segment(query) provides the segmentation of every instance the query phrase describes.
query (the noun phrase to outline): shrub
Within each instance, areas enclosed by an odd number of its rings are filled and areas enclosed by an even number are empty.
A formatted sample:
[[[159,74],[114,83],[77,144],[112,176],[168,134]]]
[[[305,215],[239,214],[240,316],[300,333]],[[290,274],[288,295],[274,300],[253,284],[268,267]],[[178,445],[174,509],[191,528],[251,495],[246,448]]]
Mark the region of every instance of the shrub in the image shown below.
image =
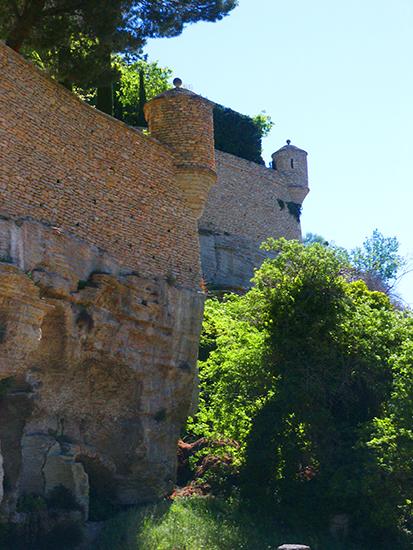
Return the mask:
[[[260,164],[264,164],[261,155],[262,149],[261,140],[263,132],[259,124],[250,117],[239,113],[223,106],[216,104],[213,111],[214,121],[214,131],[215,147],[217,149]]]

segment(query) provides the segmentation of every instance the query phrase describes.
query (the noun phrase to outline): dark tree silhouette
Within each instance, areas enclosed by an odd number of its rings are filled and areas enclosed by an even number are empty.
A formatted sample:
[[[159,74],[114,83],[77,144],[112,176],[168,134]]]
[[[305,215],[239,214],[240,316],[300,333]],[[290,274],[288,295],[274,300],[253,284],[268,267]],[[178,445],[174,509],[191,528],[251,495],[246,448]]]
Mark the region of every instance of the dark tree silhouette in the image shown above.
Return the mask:
[[[34,50],[40,55],[42,61],[59,80],[67,85],[96,85],[99,89],[98,105],[106,110],[111,109],[111,85],[117,75],[111,65],[111,54],[119,53],[136,60],[148,38],[178,36],[186,25],[199,21],[217,21],[229,13],[237,4],[237,0],[128,0],[0,0],[0,36],[12,48],[23,53],[29,53]]]

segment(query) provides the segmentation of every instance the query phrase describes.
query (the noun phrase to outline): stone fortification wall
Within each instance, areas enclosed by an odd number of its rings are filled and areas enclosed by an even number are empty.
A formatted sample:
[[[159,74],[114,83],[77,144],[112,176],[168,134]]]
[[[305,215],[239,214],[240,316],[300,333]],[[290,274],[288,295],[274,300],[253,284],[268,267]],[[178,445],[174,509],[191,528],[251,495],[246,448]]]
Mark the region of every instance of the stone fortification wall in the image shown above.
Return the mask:
[[[204,296],[199,291],[200,267],[197,223],[210,187],[216,180],[211,103],[182,88],[166,92],[148,103],[145,110],[152,138],[90,108],[0,42],[0,518],[13,518],[26,494],[45,498],[61,484],[77,498],[83,518],[102,519],[96,511],[103,501],[114,507],[153,500],[170,493],[175,480],[177,439],[195,397],[196,363]],[[228,154],[216,152],[219,177],[200,223],[204,278],[226,287],[245,287],[263,256],[257,245],[268,237],[300,238],[300,225],[286,206],[307,192],[300,179],[288,179],[295,149],[287,148],[281,153],[288,159],[284,175]]]
[[[286,176],[278,171],[270,169],[226,153],[216,151],[217,172],[218,176],[217,184],[211,189],[204,212],[199,222],[203,275],[210,288],[227,289],[245,288],[249,286],[254,269],[260,265],[266,255],[259,248],[260,243],[269,237],[293,239],[301,239],[301,229],[299,221],[290,211],[287,204],[296,202],[296,188],[291,187],[290,182]],[[305,195],[307,189],[299,186],[300,193]]]
[[[288,208],[281,209],[277,199],[283,200],[285,204],[291,200],[289,189],[278,172],[227,153],[216,151],[216,158],[218,179],[217,185],[212,188],[203,214],[199,223],[200,228],[242,236],[257,242],[261,242],[269,237],[284,237],[290,239],[298,239],[302,236],[299,222],[289,213]]]
[[[197,287],[199,278],[199,253],[196,229],[196,216],[187,203],[183,192],[176,183],[177,171],[173,150],[84,104],[0,42],[0,212],[21,217],[28,217],[54,225],[106,250],[123,264],[145,276],[167,276],[188,287]]]
[[[120,506],[157,499],[172,491],[176,473],[176,443],[196,394],[196,364],[204,296],[199,290],[200,268],[197,222],[208,190],[215,179],[211,104],[186,90],[168,92],[150,102],[147,111],[149,126],[161,141],[145,135],[89,107],[0,42],[0,519],[14,519],[22,499],[32,494],[44,500],[60,484],[73,493],[81,509],[81,517],[98,520],[102,502],[114,511]],[[186,162],[188,152],[181,140],[191,140],[190,150],[197,162]],[[209,139],[195,139],[203,130]],[[181,133],[175,125],[189,127]],[[191,134],[191,119],[197,121]],[[178,104],[180,116],[173,116]]]

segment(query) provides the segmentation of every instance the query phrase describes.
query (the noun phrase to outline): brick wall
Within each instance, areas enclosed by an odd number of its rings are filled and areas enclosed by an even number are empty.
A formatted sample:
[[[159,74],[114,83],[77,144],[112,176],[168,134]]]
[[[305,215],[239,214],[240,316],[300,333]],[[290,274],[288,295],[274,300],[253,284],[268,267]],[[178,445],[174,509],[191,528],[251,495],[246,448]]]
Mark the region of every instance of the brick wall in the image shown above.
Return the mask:
[[[301,235],[300,225],[289,212],[286,203],[294,200],[291,196],[288,186],[276,171],[226,153],[216,151],[218,182],[211,190],[203,215],[199,223],[200,228],[220,233],[227,233],[247,238],[254,242],[259,243],[269,237],[284,237],[288,239],[299,239]],[[285,207],[281,209],[277,199],[284,201]]]
[[[166,91],[145,104],[145,114],[151,135],[170,147],[174,152],[176,163],[178,170],[177,184],[184,193],[188,203],[198,218],[201,214],[211,187],[216,182],[213,117],[213,104],[208,100],[188,90],[181,88]]]
[[[195,214],[186,204],[182,191],[176,185],[176,171],[173,154],[167,147],[84,104],[72,94],[54,82],[0,42],[0,213],[21,217],[28,217],[58,226],[104,249],[123,264],[145,276],[161,276],[172,275],[181,284],[188,287],[197,287],[199,278],[199,252]]]

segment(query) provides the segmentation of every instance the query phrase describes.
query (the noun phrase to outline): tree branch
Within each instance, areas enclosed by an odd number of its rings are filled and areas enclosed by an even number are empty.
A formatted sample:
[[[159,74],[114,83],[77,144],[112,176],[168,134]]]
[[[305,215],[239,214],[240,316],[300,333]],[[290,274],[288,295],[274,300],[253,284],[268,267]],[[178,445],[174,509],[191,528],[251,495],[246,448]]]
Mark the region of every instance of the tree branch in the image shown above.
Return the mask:
[[[42,13],[42,17],[49,16],[59,15],[73,11],[74,11],[80,8],[84,5],[84,1],[80,0],[75,1],[77,2],[70,2],[67,4],[59,7],[44,9]]]

